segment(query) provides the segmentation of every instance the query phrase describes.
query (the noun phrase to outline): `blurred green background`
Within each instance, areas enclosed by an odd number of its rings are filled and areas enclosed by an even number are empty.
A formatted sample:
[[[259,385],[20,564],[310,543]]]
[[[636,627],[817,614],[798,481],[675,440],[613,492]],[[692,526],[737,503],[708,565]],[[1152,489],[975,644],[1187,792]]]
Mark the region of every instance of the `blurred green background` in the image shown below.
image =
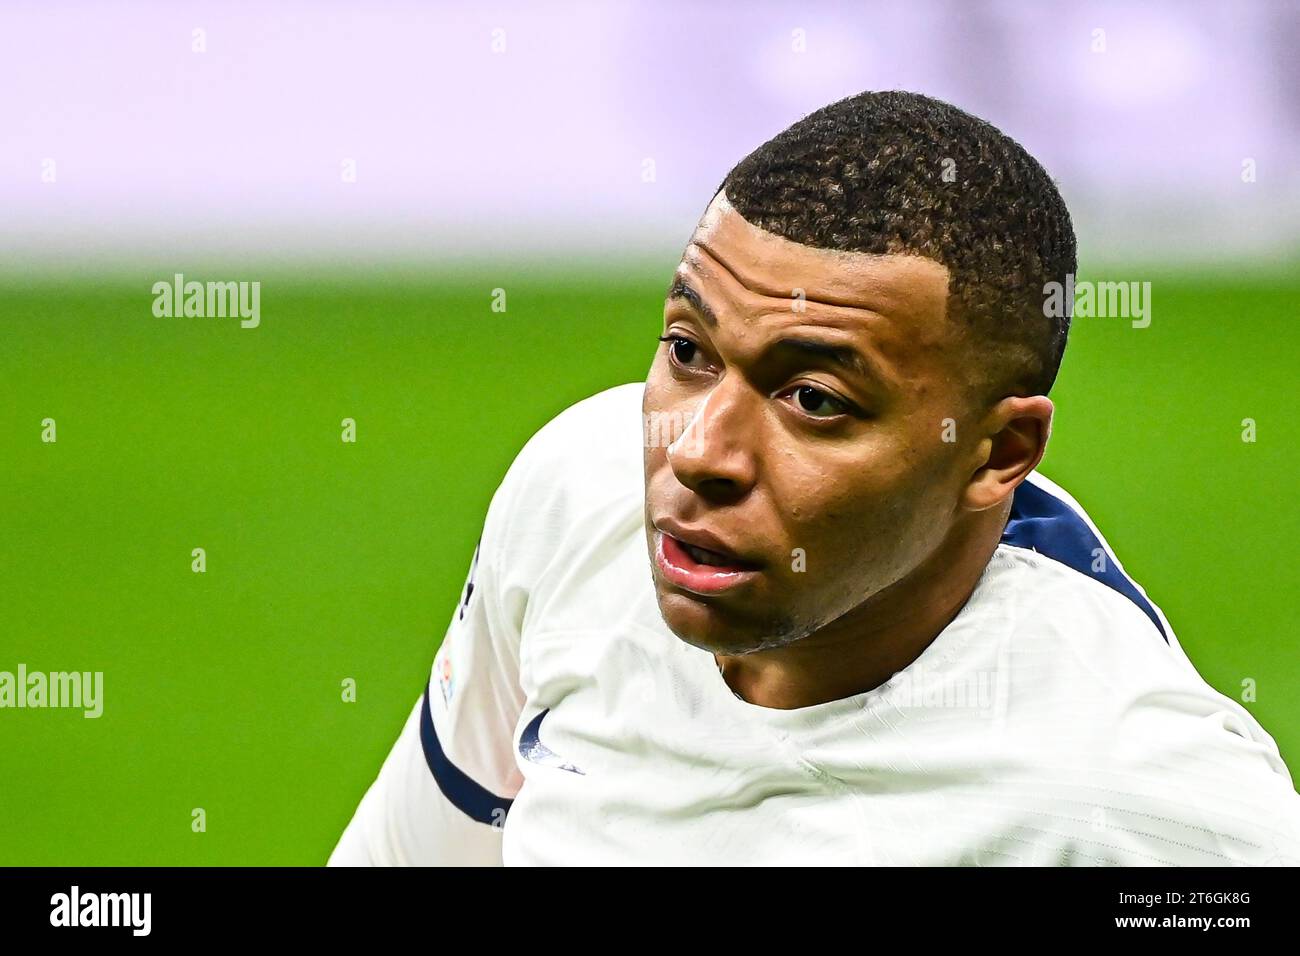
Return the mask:
[[[261,328],[242,330],[235,319],[154,318],[150,272],[97,280],[7,279],[0,287],[0,670],[103,670],[105,711],[96,721],[75,710],[0,710],[0,864],[322,864],[414,703],[458,597],[489,498],[516,451],[539,426],[568,405],[606,387],[643,378],[658,343],[662,297],[673,261],[618,268],[544,268],[442,279],[404,274],[290,275],[262,280]],[[1258,701],[1245,704],[1274,736],[1292,768],[1300,761],[1300,665],[1293,629],[1296,453],[1297,270],[1217,275],[1174,271],[1152,276],[1153,321],[1142,330],[1121,319],[1078,319],[1056,391],[1057,421],[1044,472],[1081,500],[1131,573],[1165,611],[1198,670],[1221,692],[1240,700],[1243,679],[1256,681]],[[43,418],[57,419],[57,444],[39,440]],[[490,311],[492,288],[507,288],[507,312]],[[207,573],[191,572],[192,548],[207,549]],[[357,443],[340,441],[342,418],[357,420]],[[1242,442],[1242,419],[1257,421],[1258,441]],[[357,702],[341,701],[343,679],[357,680]],[[194,807],[206,810],[207,832],[191,832]]]

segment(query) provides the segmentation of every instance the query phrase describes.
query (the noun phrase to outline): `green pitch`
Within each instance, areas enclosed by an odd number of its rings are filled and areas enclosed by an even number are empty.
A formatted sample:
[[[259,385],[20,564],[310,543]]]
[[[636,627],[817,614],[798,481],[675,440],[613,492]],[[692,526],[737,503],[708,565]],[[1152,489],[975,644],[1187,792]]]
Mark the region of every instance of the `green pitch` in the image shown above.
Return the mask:
[[[313,282],[305,276],[262,280],[260,327],[242,330],[237,319],[157,318],[151,312],[153,273],[109,282],[31,282],[0,287],[0,671],[103,671],[103,715],[91,720],[75,709],[0,709],[0,864],[316,864],[324,861],[417,696],[457,599],[489,497],[520,444],[556,412],[603,387],[643,378],[657,343],[662,298],[672,262],[652,268],[504,274],[422,281],[377,275]],[[1123,319],[1078,320],[1058,388],[1056,426],[1044,471],[1084,503],[1130,572],[1164,609],[1201,674],[1256,714],[1294,769],[1300,766],[1300,656],[1295,652],[1294,571],[1298,512],[1292,499],[1300,458],[1295,402],[1298,281],[1272,276],[1208,278],[1174,273],[1152,278],[1152,324],[1138,330]],[[343,418],[355,420],[356,442],[341,441]],[[194,548],[205,549],[206,572],[192,571]],[[495,287],[507,291],[505,312],[492,311]],[[1243,442],[1243,419],[1255,420],[1256,442]],[[44,419],[54,419],[56,442],[42,441]],[[344,680],[355,680],[356,702],[343,701]]]

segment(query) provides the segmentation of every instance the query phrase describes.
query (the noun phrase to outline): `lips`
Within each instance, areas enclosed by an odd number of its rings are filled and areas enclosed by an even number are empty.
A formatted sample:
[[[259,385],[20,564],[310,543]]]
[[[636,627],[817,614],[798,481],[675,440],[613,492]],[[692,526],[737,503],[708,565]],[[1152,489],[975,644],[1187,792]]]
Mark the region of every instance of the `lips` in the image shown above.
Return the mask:
[[[697,530],[685,532],[695,541],[686,540],[668,532],[667,527],[682,527],[674,522],[664,521],[657,526],[654,536],[654,558],[656,566],[665,581],[687,591],[702,595],[713,595],[737,588],[761,574],[760,566],[757,562],[737,556],[731,551],[705,547],[699,543],[702,539],[714,543],[717,537]]]
[[[722,537],[706,529],[689,527],[667,516],[654,522],[655,529],[675,539],[696,563],[734,570],[756,570],[762,566],[762,562],[731,545]]]

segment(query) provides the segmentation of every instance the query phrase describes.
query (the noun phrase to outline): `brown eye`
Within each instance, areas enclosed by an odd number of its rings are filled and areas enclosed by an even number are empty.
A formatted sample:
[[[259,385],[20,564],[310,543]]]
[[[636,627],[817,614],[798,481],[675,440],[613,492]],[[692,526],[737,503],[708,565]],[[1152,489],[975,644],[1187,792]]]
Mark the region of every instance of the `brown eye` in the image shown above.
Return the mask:
[[[687,366],[696,355],[699,347],[693,342],[685,337],[668,335],[660,337],[660,341],[668,343],[671,356],[674,361],[680,365]]]
[[[814,417],[832,417],[846,413],[849,409],[845,404],[827,393],[811,386],[804,385],[797,388],[794,393],[796,400],[803,411]]]

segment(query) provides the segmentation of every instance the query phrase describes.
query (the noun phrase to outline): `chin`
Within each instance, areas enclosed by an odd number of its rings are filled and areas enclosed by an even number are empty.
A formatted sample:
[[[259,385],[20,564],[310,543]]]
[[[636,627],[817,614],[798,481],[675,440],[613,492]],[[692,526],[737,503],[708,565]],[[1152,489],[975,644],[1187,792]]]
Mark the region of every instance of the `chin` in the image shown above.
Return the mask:
[[[783,619],[773,618],[758,626],[752,618],[744,619],[730,613],[725,606],[656,584],[657,598],[662,617],[671,631],[684,642],[705,651],[724,656],[738,656],[787,645],[798,639],[791,624]]]

